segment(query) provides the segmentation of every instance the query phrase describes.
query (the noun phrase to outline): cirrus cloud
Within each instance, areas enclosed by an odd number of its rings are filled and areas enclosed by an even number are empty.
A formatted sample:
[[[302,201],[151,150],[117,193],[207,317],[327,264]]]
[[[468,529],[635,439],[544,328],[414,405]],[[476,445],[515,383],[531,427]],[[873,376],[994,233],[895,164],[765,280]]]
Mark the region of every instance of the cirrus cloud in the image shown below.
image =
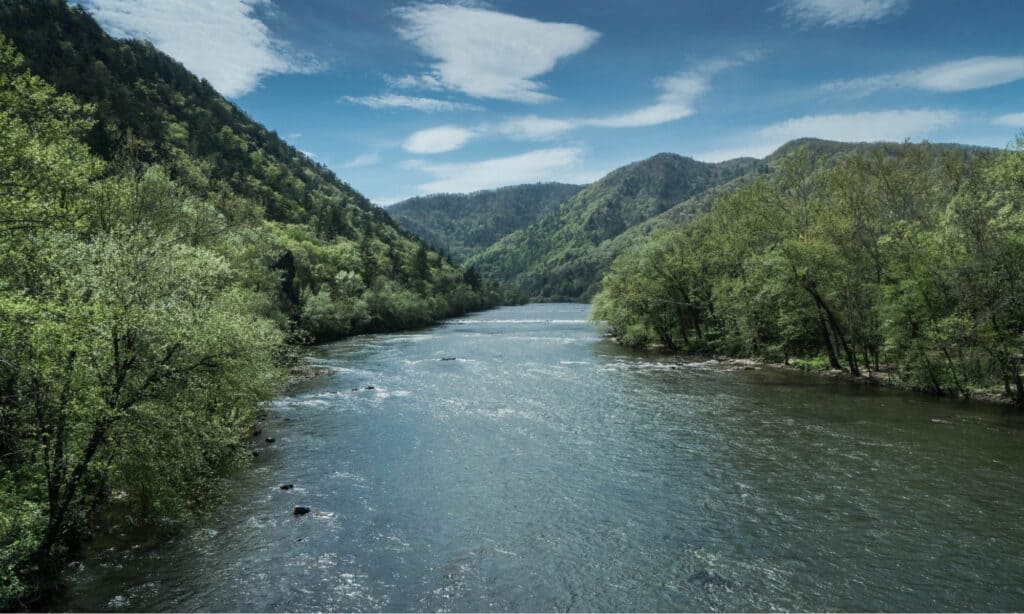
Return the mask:
[[[789,18],[806,26],[821,25],[836,27],[842,27],[881,19],[889,15],[900,13],[906,9],[907,0],[785,0],[780,6]]]
[[[938,93],[950,93],[984,89],[1024,79],[1024,56],[978,56],[961,60],[941,63],[921,69],[878,75],[871,77],[826,83],[820,88],[825,91],[850,96],[865,96],[884,89],[908,88]]]
[[[340,100],[376,109],[393,108],[405,108],[430,112],[467,110],[481,110],[480,106],[431,98],[406,96],[393,94],[357,97],[345,96]]]

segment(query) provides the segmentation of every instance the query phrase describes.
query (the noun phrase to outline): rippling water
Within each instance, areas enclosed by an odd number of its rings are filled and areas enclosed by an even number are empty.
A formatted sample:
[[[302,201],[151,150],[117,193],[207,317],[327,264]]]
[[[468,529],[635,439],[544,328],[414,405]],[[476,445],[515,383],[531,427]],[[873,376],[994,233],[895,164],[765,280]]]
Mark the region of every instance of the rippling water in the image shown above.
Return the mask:
[[[255,465],[232,481],[227,504],[202,525],[173,540],[101,543],[70,574],[74,582],[66,608],[92,610],[527,610],[1024,610],[1024,421],[995,409],[769,371],[732,369],[675,357],[632,353],[602,339],[586,319],[585,305],[532,305],[494,310],[412,334],[364,336],[314,349],[310,361],[335,370],[274,402],[263,432],[278,441],[265,447]],[[312,515],[292,517],[296,504],[312,507]]]

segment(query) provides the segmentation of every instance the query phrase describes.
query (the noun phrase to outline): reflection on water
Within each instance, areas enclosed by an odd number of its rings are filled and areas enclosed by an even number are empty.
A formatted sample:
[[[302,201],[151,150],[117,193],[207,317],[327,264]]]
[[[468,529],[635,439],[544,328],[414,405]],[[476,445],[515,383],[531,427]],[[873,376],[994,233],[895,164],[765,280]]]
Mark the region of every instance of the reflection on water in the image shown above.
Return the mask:
[[[202,525],[170,541],[99,542],[76,569],[67,608],[90,610],[446,610],[1019,610],[1024,608],[1024,527],[1019,518],[1024,498],[1024,432],[1020,418],[994,409],[766,370],[733,369],[671,356],[635,354],[602,339],[586,321],[584,305],[532,305],[491,311],[412,334],[364,336],[315,349],[309,360],[335,371],[274,402],[264,433],[277,437],[253,467],[228,484],[228,503]],[[311,506],[312,515],[292,517],[296,504]]]

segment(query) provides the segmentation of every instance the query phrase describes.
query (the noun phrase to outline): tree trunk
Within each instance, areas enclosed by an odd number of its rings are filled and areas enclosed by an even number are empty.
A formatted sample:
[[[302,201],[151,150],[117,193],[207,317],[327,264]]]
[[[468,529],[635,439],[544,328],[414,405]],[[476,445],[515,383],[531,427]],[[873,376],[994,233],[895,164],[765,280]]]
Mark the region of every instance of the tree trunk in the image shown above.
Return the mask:
[[[831,368],[841,370],[841,365],[838,360],[831,338],[828,326],[820,310],[819,309],[818,317],[821,328],[822,337],[828,356]]]

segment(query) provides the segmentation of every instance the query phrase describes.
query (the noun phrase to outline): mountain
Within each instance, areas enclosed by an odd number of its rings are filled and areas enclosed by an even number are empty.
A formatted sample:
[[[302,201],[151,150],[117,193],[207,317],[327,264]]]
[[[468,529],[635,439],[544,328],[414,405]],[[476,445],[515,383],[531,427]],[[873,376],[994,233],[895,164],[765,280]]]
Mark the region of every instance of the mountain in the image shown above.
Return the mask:
[[[197,194],[217,197],[219,212],[230,221],[256,224],[269,246],[262,255],[266,268],[282,279],[277,296],[277,309],[322,340],[354,332],[420,325],[442,317],[492,304],[497,298],[472,275],[464,279],[463,271],[393,222],[386,213],[340,179],[252,119],[213,88],[147,42],[115,39],[107,35],[82,7],[68,7],[63,0],[1,0],[0,5],[0,33],[12,42],[32,73],[89,106],[93,122],[82,138],[96,155],[116,167],[160,165],[179,186]]]
[[[387,212],[399,225],[450,255],[457,262],[464,261],[485,249],[507,235],[530,225],[581,190],[583,186],[554,183],[538,183],[480,191],[469,194],[438,194],[408,199],[387,207]]]
[[[599,279],[619,250],[608,250],[608,243],[629,230],[687,201],[750,172],[760,164],[755,159],[741,159],[715,164],[702,162],[670,153],[663,153],[616,170],[580,191],[553,210],[541,216],[534,224],[510,234],[466,262],[486,277],[516,285],[530,298],[575,300],[587,299],[596,292]]]

